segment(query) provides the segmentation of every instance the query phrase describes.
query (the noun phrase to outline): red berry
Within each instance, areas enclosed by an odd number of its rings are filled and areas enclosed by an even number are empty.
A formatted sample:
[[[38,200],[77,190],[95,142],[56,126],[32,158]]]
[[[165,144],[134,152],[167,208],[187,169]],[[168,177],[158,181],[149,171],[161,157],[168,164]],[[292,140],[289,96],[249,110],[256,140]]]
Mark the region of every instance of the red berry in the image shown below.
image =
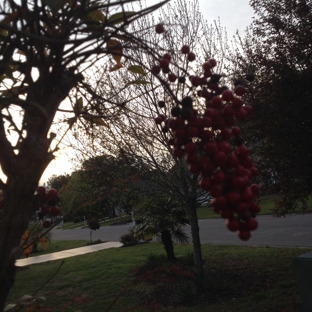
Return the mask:
[[[225,207],[227,203],[227,201],[225,197],[223,196],[219,196],[217,197],[212,199],[211,203],[210,203],[212,207],[221,209]]]
[[[225,101],[231,101],[234,97],[233,92],[230,90],[224,90],[222,93],[222,99]]]
[[[234,127],[231,129],[232,135],[237,136],[239,136],[241,133],[241,129],[240,128],[235,126],[236,127]]]
[[[160,24],[156,25],[155,29],[156,33],[160,34],[164,32],[164,29],[163,24]]]
[[[186,144],[185,145],[184,149],[186,153],[192,153],[196,150],[196,146],[195,143],[191,142],[189,142]]]
[[[230,191],[226,196],[227,201],[232,205],[238,205],[241,199],[241,198],[240,194],[234,191]]]
[[[220,97],[216,96],[212,98],[211,102],[211,106],[216,109],[221,109],[223,107],[222,100]]]
[[[157,124],[161,124],[162,123],[162,119],[158,116],[159,117],[154,118],[155,123]]]
[[[154,65],[151,70],[151,72],[155,75],[156,75],[160,73],[160,66]]]
[[[168,76],[168,80],[171,82],[175,82],[177,78],[177,77],[174,73],[170,73]]]
[[[181,52],[184,54],[188,54],[190,51],[190,47],[187,45],[183,45],[181,49]]]
[[[211,67],[214,67],[218,64],[217,63],[215,59],[211,59],[207,62],[209,63]]]
[[[173,153],[172,153],[174,157],[181,158],[183,157],[184,153],[184,151],[183,150],[179,148],[175,148],[173,151]]]
[[[246,89],[243,85],[239,85],[235,87],[234,92],[236,95],[241,96],[245,94],[246,93]]]
[[[179,128],[180,129],[176,129],[174,132],[174,134],[176,138],[182,138],[184,139],[186,135],[186,133],[185,129]]]
[[[258,227],[258,221],[254,218],[249,218],[249,219],[245,221],[245,229],[251,231],[253,231],[257,229]]]
[[[170,62],[172,57],[171,56],[169,53],[165,53],[167,54],[164,54],[163,58],[168,59],[169,63]]]
[[[241,157],[243,158],[248,156],[249,152],[248,147],[245,145],[241,145],[235,149],[236,154],[237,154]]]
[[[248,117],[248,113],[244,107],[240,108],[236,113],[236,117],[238,119],[236,120],[243,121]]]
[[[236,97],[232,99],[232,107],[236,110],[237,110],[241,108],[243,104],[242,105],[242,100]]]
[[[249,210],[254,213],[259,213],[261,211],[261,207],[256,203],[255,202],[251,202],[250,205],[250,206]]]
[[[195,154],[197,153],[190,153],[192,154],[187,154],[185,158],[186,162],[189,164],[193,164],[197,163],[198,159],[197,155]]]
[[[37,189],[37,193],[41,195],[45,195],[46,191],[46,188],[43,186],[38,186]]]
[[[219,151],[221,151],[225,153],[229,153],[230,151],[231,146],[230,145],[227,141],[221,141],[219,142],[218,143],[218,147]]]
[[[45,220],[44,222],[43,220],[42,226],[45,228],[49,228],[51,226],[52,222],[49,220]]]
[[[187,131],[188,136],[194,138],[192,137],[197,137],[199,135],[199,131],[197,127],[189,127]]]
[[[162,68],[168,68],[169,64],[169,60],[165,58],[164,58],[160,60],[159,66]]]
[[[203,117],[201,121],[201,123],[202,127],[207,128],[207,127],[211,127],[212,125],[212,119],[209,117]],[[208,130],[207,130],[207,131],[211,132]]]
[[[214,162],[217,166],[221,166],[225,165],[226,161],[227,161],[227,157],[225,152],[221,151],[218,151],[215,155],[213,160]]]
[[[235,167],[239,164],[239,160],[237,156],[234,154],[230,154],[229,156],[228,154],[227,161],[227,166],[231,167]]]
[[[213,183],[219,184],[220,182],[220,184],[225,182],[226,181],[226,177],[224,173],[221,171],[217,171],[219,172],[215,172],[212,176],[211,178]]]
[[[240,230],[238,234],[239,238],[244,241],[248,241],[246,240],[250,239],[251,236],[250,231],[246,230]]]
[[[187,60],[191,62],[194,61],[196,57],[194,53],[193,52],[189,52],[187,58],[189,59]]]
[[[56,189],[54,188],[52,188],[48,190],[47,194],[47,198],[50,199],[54,199],[56,198],[58,194]]]
[[[242,200],[247,203],[251,201],[255,196],[255,195],[252,191],[250,187],[248,187],[244,189],[242,193]]]
[[[202,66],[203,70],[206,71],[210,71],[212,66],[211,65],[209,62],[205,62]]]
[[[253,166],[249,169],[253,177],[258,175],[258,171],[257,167]]]
[[[213,184],[211,187],[210,191],[210,195],[213,197],[217,197],[222,195],[223,193],[223,189],[222,185],[218,184]]]
[[[60,208],[57,206],[52,206],[50,209],[50,215],[54,217],[58,216],[60,213]]]
[[[229,230],[235,232],[239,230],[240,228],[240,223],[238,219],[234,218],[232,219],[227,219],[226,221],[226,225]]]
[[[241,204],[240,202],[236,208],[236,212],[239,214],[245,214],[248,210],[248,206],[245,202],[241,202]]]
[[[199,181],[199,187],[208,192],[210,190],[211,186],[211,181],[209,179],[203,178]]]
[[[252,112],[253,109],[252,106],[248,105],[245,105],[244,108],[247,113],[248,116],[250,116]]]
[[[199,174],[200,172],[200,166],[197,164],[190,164],[188,168],[191,173],[195,174]]]
[[[50,207],[46,205],[44,205],[44,206],[40,208],[40,211],[45,215],[49,213],[50,211]]]

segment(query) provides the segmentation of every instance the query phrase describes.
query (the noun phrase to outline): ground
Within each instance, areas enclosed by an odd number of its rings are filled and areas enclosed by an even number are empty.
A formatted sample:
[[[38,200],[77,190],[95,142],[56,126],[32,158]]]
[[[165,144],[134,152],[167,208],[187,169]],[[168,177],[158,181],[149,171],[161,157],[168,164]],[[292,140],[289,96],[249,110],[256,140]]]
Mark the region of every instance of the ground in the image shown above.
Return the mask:
[[[145,306],[149,305],[166,306],[197,306],[200,304],[212,304],[218,302],[225,302],[252,295],[269,288],[271,284],[276,283],[277,278],[271,275],[266,275],[260,270],[258,274],[246,268],[243,260],[232,261],[226,265],[212,262],[205,264],[205,279],[197,279],[191,267],[185,263],[167,264],[164,259],[160,260],[153,260],[144,265],[135,269],[134,275],[137,283],[145,283],[147,288],[150,286],[151,291],[141,296],[141,304]]]

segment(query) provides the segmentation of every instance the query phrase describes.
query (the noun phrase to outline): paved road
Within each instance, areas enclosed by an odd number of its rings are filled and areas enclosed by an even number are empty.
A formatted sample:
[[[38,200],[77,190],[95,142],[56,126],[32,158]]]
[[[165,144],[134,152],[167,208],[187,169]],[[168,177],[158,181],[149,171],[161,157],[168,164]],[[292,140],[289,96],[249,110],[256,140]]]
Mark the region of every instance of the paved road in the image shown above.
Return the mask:
[[[302,215],[298,214],[289,215],[285,218],[274,218],[271,216],[258,216],[259,228],[253,232],[250,240],[246,242],[241,241],[236,234],[227,230],[224,219],[211,219],[199,221],[201,241],[202,243],[219,244],[247,245],[268,246],[310,247],[312,247],[312,214]],[[100,239],[104,241],[119,241],[120,236],[128,231],[129,225],[121,225],[117,226],[103,226],[98,230],[93,232],[92,238],[95,240]],[[52,230],[52,238],[56,240],[89,240],[90,229],[74,229],[70,230]],[[185,230],[190,234],[190,227]]]

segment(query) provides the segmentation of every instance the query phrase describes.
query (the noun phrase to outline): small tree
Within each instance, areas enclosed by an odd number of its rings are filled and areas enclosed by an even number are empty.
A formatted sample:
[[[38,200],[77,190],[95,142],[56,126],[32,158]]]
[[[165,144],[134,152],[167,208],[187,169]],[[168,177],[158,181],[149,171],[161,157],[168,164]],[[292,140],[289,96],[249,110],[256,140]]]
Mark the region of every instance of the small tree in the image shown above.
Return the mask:
[[[172,198],[168,198],[165,194],[160,191],[157,191],[157,184],[156,186],[156,190],[150,189],[148,193],[142,192],[142,199],[135,208],[133,212],[137,223],[133,230],[136,237],[147,240],[157,236],[163,244],[169,261],[174,262],[177,260],[174,253],[173,240],[183,244],[187,244],[189,242],[189,238],[183,230],[184,225],[189,224],[184,208],[180,207],[178,202]]]
[[[95,231],[100,228],[100,224],[99,221],[93,218],[89,220],[88,221],[88,226],[91,231],[90,232],[90,243],[92,240],[92,232]]]

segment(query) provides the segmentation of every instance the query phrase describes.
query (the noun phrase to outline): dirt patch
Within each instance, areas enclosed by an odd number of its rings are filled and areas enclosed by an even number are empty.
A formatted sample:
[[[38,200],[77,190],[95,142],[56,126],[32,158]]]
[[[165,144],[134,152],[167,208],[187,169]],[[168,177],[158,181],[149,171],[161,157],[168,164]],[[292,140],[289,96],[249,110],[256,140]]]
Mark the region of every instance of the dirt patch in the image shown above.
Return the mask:
[[[179,263],[173,264],[169,264],[163,261],[151,261],[144,265],[135,269],[134,276],[137,282],[141,283],[147,283],[152,292],[140,294],[141,301],[140,304],[144,305],[175,306],[197,306],[200,304],[212,304],[218,302],[226,302],[256,294],[269,288],[271,284],[276,282],[276,278],[270,277],[261,271],[248,267],[244,261],[233,261],[227,264],[213,263],[205,263],[205,278],[198,278],[191,267]]]

